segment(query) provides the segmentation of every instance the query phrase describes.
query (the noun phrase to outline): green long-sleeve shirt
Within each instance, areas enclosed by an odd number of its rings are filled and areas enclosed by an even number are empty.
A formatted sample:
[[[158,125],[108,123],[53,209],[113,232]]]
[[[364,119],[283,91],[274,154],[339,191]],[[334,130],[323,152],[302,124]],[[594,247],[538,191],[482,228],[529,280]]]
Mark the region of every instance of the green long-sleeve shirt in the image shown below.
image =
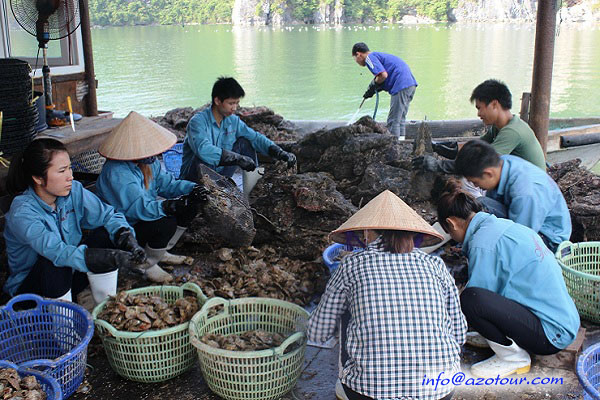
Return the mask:
[[[546,165],[544,154],[541,146],[534,133],[527,123],[520,119],[517,115],[513,115],[513,117],[506,126],[499,130],[493,126],[480,139],[491,144],[500,155],[507,154],[517,156],[532,163],[545,171]]]

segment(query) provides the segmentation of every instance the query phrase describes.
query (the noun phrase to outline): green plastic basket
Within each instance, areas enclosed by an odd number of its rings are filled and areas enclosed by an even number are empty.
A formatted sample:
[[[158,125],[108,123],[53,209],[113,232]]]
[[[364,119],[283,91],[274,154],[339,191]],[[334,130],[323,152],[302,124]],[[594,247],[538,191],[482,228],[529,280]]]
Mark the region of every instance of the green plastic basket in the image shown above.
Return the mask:
[[[595,323],[600,323],[600,242],[591,242],[573,243],[569,241],[565,241],[557,248],[556,257],[558,262],[562,269],[564,278],[569,294],[572,297],[581,317]]]
[[[194,349],[191,344],[188,329],[189,321],[166,329],[138,332],[131,332],[119,331],[107,322],[96,317],[102,311],[108,300],[105,300],[93,310],[94,323],[101,338],[110,364],[114,371],[123,377],[134,381],[147,383],[164,381],[176,377],[190,368],[195,362]],[[181,286],[152,286],[126,291],[132,295],[158,295],[170,304],[184,297],[184,290],[195,293],[200,306],[204,304],[207,298],[195,283],[186,283]]]
[[[228,300],[220,298],[212,298],[207,301],[203,307],[191,320],[189,328],[192,345],[196,347],[203,376],[211,390],[226,400],[277,400],[293,388],[302,371],[306,346],[305,328],[309,315],[307,311],[297,305],[285,301],[265,298],[247,298]],[[277,348],[257,351],[232,351],[214,348],[200,341],[200,338],[209,333],[226,335],[237,334],[259,329],[272,333],[288,334],[295,331]],[[223,305],[223,310],[215,315],[209,316],[209,311],[217,305]],[[286,353],[286,348],[296,343],[298,347]]]

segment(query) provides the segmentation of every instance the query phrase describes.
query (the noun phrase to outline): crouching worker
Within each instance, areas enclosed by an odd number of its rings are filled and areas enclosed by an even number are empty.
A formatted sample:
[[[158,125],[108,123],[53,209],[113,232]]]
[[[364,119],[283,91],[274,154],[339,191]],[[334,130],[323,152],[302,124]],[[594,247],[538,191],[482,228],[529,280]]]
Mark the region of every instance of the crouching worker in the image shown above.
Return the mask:
[[[23,293],[34,293],[45,297],[70,301],[89,284],[95,302],[100,304],[107,296],[116,294],[118,269],[145,260],[145,253],[138,244],[131,229],[123,215],[101,201],[73,178],[69,156],[62,142],[51,139],[39,139],[32,142],[21,155],[16,155],[11,162],[8,179],[8,188],[11,193],[21,193],[14,198],[6,218],[4,233],[9,269],[9,276],[3,289],[11,296]],[[82,229],[93,230],[87,239],[82,242]]]
[[[337,322],[347,310],[351,316],[340,341],[342,355],[340,376],[343,392],[336,390],[337,399],[389,399],[393,398],[448,399],[452,397],[453,385],[438,386],[422,384],[426,377],[436,377],[442,372],[450,376],[459,371],[461,346],[464,342],[467,326],[460,309],[458,291],[453,280],[441,258],[428,255],[416,248],[416,244],[432,244],[441,241],[441,235],[400,199],[389,191],[385,191],[371,201],[331,234],[333,241],[355,245],[366,244],[366,250],[346,256],[331,277],[319,304],[308,322],[308,339],[323,343],[334,335]]]
[[[148,119],[132,111],[111,133],[100,147],[99,152],[108,159],[104,165],[95,186],[99,197],[123,214],[134,228],[139,242],[145,249],[148,259],[147,263],[136,268],[151,282],[164,283],[173,280],[172,276],[161,268],[157,263],[182,264],[186,260],[186,256],[179,256],[169,253],[181,237],[198,212],[200,202],[207,200],[208,191],[205,187],[186,180],[177,180],[169,173],[162,170],[160,163],[155,156],[172,147],[176,142],[175,135]]]
[[[438,220],[455,241],[464,243],[462,248],[468,259],[469,280],[460,298],[463,312],[469,324],[485,338],[495,355],[470,367],[472,374],[478,377],[502,377],[515,373],[527,373],[530,367],[530,356],[528,352],[541,355],[554,354],[568,346],[576,337],[580,323],[579,315],[567,291],[560,268],[554,256],[547,248],[538,234],[526,226],[483,212],[480,204],[473,198],[461,190],[461,185],[457,180],[449,179],[446,183],[436,182],[439,192],[431,194],[437,200]]]
[[[183,157],[180,178],[196,181],[198,177],[198,162],[202,163],[213,169],[220,174],[232,178],[241,168],[246,176],[258,173],[257,169],[258,164],[257,151],[278,160],[285,161],[289,169],[296,164],[296,158],[294,154],[283,150],[279,146],[262,134],[255,131],[246,125],[235,113],[239,105],[240,99],[246,95],[241,85],[232,77],[220,77],[213,86],[211,96],[212,102],[211,106],[193,116],[188,124],[186,136],[183,146]]]

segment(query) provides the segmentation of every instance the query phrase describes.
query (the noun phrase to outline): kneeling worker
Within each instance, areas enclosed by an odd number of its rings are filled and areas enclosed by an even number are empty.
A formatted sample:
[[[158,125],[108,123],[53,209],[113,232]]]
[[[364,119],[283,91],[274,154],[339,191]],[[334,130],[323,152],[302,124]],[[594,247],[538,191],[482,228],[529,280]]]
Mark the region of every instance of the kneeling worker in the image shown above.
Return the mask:
[[[244,90],[234,78],[221,77],[215,83],[212,90],[212,102],[211,106],[193,116],[187,127],[187,132],[183,147],[183,157],[180,178],[196,181],[198,177],[198,162],[203,163],[224,176],[232,177],[239,168],[247,172],[255,171],[258,165],[257,151],[261,153],[286,162],[290,168],[297,162],[294,154],[283,150],[271,140],[247,126],[235,113],[239,105],[240,99],[245,96]]]

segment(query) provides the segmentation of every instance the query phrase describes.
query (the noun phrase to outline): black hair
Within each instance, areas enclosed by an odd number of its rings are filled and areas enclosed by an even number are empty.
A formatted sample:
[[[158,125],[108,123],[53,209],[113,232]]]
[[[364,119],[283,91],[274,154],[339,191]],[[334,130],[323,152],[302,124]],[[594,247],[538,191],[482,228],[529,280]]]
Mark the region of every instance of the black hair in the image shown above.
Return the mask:
[[[34,182],[32,177],[42,177],[45,181],[47,178],[47,172],[54,155],[59,152],[67,152],[65,145],[58,140],[42,138],[32,141],[22,153],[15,154],[12,158],[7,177],[7,189],[10,194],[15,195],[23,191],[29,186],[33,186]]]
[[[456,174],[468,177],[482,177],[484,169],[499,166],[501,162],[500,156],[492,146],[486,142],[481,140],[471,140],[464,145],[459,151],[455,160],[455,170]]]
[[[482,206],[476,199],[462,189],[462,182],[452,177],[446,177],[438,176],[434,184],[431,194],[433,201],[437,206],[438,221],[447,233],[449,228],[447,221],[447,217],[457,217],[466,220],[472,213],[476,213],[482,211]]]
[[[473,91],[469,100],[473,103],[476,100],[483,102],[487,105],[494,100],[497,100],[504,110],[509,110],[512,106],[512,95],[506,84],[497,80],[491,79],[485,81],[477,86]]]
[[[213,86],[212,90],[211,99],[213,105],[214,103],[214,98],[219,98],[220,102],[230,98],[235,99],[241,98],[245,96],[245,92],[241,86],[234,78],[230,77],[219,77]]]
[[[369,52],[369,48],[366,43],[361,42],[357,42],[359,43],[354,44],[352,48],[352,56],[356,55],[359,52],[364,53]]]

